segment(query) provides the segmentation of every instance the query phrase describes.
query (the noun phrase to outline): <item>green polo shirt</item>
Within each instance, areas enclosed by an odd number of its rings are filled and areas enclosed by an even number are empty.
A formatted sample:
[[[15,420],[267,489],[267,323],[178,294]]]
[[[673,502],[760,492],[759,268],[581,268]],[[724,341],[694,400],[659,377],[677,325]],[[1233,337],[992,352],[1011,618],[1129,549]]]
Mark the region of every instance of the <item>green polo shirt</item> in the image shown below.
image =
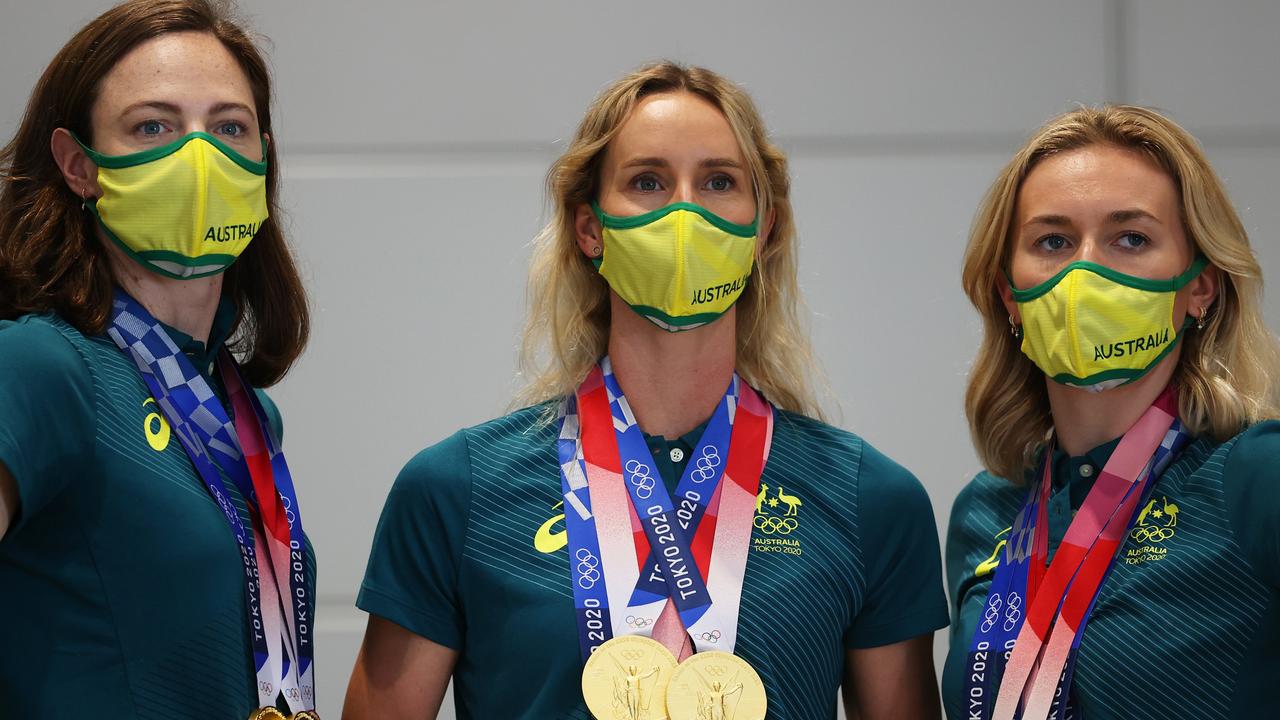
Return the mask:
[[[106,336],[87,337],[55,315],[43,314],[0,322],[0,459],[17,482],[20,510],[0,546],[0,716],[18,718],[105,718],[169,720],[174,717],[245,718],[257,704],[240,550],[226,519],[158,410],[135,364]],[[233,309],[226,303],[219,311],[208,347],[169,327],[170,337],[206,375],[233,322]],[[250,519],[243,499],[229,480],[229,492],[246,524]],[[278,437],[282,429],[275,406],[260,393]]]
[[[461,653],[453,679],[458,718],[589,719],[580,691],[581,661],[574,609],[556,446],[557,424],[538,423],[546,406],[530,408],[458,433],[417,455],[403,470],[386,499],[357,606]],[[846,650],[884,645],[931,633],[948,623],[935,524],[928,496],[914,476],[854,435],[799,415],[779,412],[766,468],[744,581],[736,653],[755,666],[767,687],[771,720],[834,717]],[[702,431],[674,440],[650,436],[647,442],[669,487],[674,487]],[[789,515],[796,525],[784,535],[779,522]]]
[[[1087,720],[1142,718],[1275,718],[1275,684],[1280,678],[1280,422],[1264,422],[1221,444],[1200,437],[1189,444],[1157,481],[1104,584],[1082,640],[1072,694]],[[982,472],[965,489],[954,504],[947,542],[947,570],[954,620],[943,685],[944,703],[951,720],[967,719],[964,693],[966,656],[991,585],[993,560],[1026,496],[1026,490]],[[1118,443],[1118,438],[1076,458],[1060,452],[1054,457],[1054,485],[1048,509],[1051,551],[1059,545],[1071,520]]]

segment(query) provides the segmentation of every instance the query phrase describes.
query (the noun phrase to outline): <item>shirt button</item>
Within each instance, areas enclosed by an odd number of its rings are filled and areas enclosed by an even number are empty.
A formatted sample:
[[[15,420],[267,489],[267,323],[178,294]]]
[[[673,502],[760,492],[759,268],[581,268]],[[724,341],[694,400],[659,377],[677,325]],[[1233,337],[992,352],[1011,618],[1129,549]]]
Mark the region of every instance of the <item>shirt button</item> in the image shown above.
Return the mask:
[[[1083,464],[1079,469],[1079,474],[1083,477],[1087,478],[1092,476],[1094,472],[1094,468],[1088,464]]]
[[[679,447],[670,449],[670,458],[672,462],[677,463],[681,462],[684,459],[685,455],[684,451]]]

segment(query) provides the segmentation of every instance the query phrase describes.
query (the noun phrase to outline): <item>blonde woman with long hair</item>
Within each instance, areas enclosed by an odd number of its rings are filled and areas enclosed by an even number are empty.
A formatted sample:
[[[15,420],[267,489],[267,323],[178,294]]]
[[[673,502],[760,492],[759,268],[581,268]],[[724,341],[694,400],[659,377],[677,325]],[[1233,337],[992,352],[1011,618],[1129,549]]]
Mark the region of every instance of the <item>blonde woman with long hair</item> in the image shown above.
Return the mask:
[[[458,434],[422,452],[401,472],[384,509],[358,605],[372,615],[347,696],[349,718],[432,717],[451,678],[459,717],[520,718],[800,718],[834,717],[841,687],[851,712],[863,718],[932,718],[940,713],[931,660],[932,633],[947,623],[934,523],[928,499],[913,476],[855,436],[815,420],[809,342],[799,330],[795,240],[785,157],[768,141],[759,115],[745,92],[711,71],[662,63],[623,77],[598,96],[547,179],[554,217],[538,239],[530,273],[531,301],[525,339],[526,408]]]
[[[954,507],[946,544],[955,619],[944,679],[944,701],[950,718],[1192,718],[1257,718],[1274,716],[1274,683],[1280,676],[1280,439],[1276,342],[1260,316],[1262,274],[1241,222],[1195,140],[1165,116],[1140,107],[1109,106],[1072,111],[1043,126],[1000,173],[977,216],[964,262],[964,288],[985,321],[984,337],[969,382],[966,407],[975,446],[986,469],[962,492]]]

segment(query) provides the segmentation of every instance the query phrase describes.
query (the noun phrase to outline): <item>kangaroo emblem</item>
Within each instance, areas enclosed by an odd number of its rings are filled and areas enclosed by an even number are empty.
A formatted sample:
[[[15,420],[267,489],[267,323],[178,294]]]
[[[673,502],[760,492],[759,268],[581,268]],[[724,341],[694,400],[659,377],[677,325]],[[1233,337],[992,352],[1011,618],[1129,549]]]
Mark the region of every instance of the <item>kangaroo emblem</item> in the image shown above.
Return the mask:
[[[760,514],[762,511],[762,507],[766,499],[766,495],[769,487],[766,483],[761,483],[760,491],[757,495],[756,504],[756,514]]]
[[[797,510],[803,504],[800,498],[792,495],[785,494],[783,489],[780,485],[778,488],[777,499],[789,507],[784,515],[786,517],[798,515]]]

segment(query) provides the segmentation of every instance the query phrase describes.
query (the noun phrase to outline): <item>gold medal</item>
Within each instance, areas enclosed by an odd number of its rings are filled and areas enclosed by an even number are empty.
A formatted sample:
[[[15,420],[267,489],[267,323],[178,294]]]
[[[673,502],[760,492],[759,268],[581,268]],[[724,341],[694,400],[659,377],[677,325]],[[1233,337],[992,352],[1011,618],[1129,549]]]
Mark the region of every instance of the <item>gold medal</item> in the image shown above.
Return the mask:
[[[290,716],[289,720],[320,720],[319,716],[313,711],[300,711]]]
[[[589,709],[597,720],[667,720],[666,688],[676,666],[675,657],[660,643],[647,637],[630,635],[616,637],[598,647],[585,664],[582,679],[583,697]]]
[[[254,711],[249,715],[249,720],[288,720],[285,716],[275,708],[271,707],[265,707]]]
[[[667,707],[670,720],[765,720],[767,705],[765,686],[755,670],[743,659],[732,654],[718,651],[707,651],[692,655],[681,663],[672,676],[667,691]]]

